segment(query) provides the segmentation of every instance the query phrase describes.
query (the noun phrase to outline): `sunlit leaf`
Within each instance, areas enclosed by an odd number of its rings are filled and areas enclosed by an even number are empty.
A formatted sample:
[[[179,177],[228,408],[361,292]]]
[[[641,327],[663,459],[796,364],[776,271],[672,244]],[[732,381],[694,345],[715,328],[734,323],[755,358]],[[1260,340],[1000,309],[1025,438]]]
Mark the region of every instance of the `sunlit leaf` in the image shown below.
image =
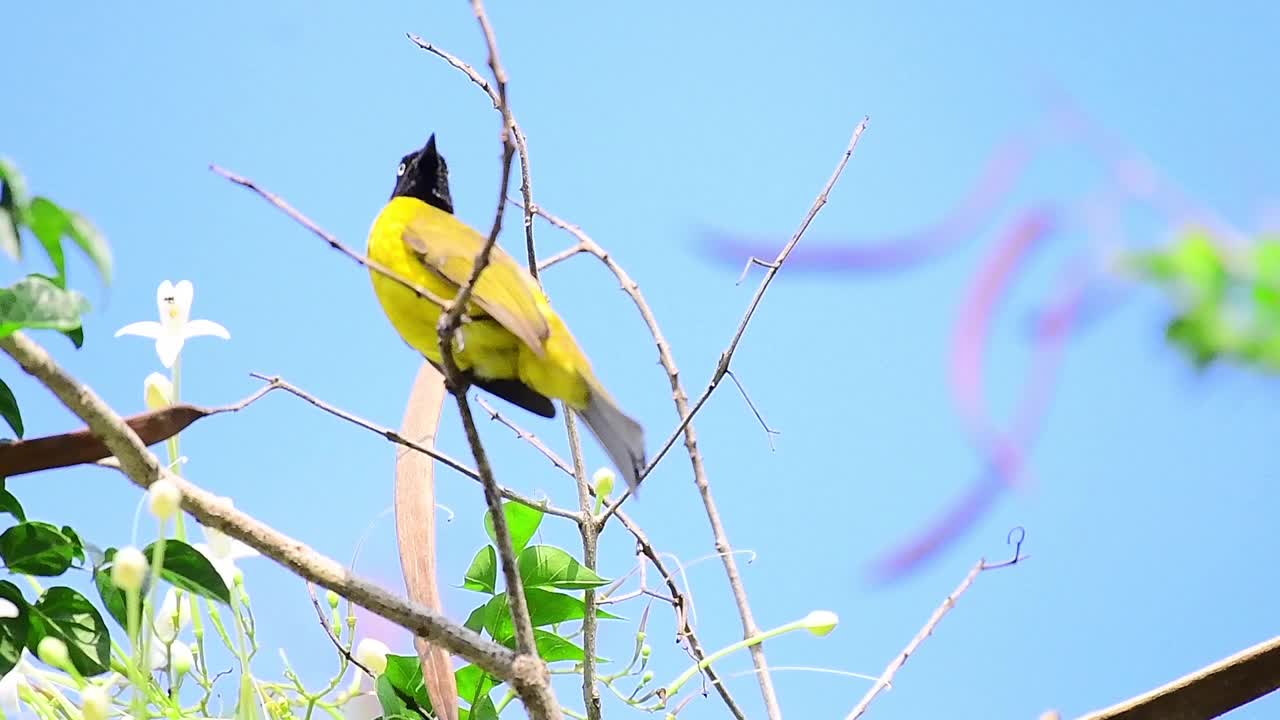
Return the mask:
[[[110,650],[110,639],[107,628],[101,616],[91,603],[77,591],[66,587],[53,587],[46,591],[39,601],[30,607],[30,632],[27,638],[27,648],[34,653],[41,639],[51,636],[61,640],[67,645],[71,662],[82,675],[96,675],[109,670]]]
[[[28,226],[44,248],[56,272],[54,283],[61,288],[65,288],[66,272],[64,251],[62,247],[62,238],[68,228],[68,217],[61,207],[44,197],[35,197],[28,207],[27,218]]]
[[[543,511],[511,500],[503,504],[503,512],[506,519],[513,546],[514,552],[518,553],[525,547],[536,532],[543,518]],[[497,541],[492,522],[492,515],[487,510],[484,517],[484,526],[489,537],[496,545]]]
[[[387,655],[387,667],[378,680],[385,678],[395,690],[397,695],[412,707],[421,709],[428,713],[432,711],[432,705],[426,688],[419,658],[414,656]]]
[[[500,684],[495,678],[478,666],[469,664],[455,671],[455,681],[459,698],[471,705],[475,704],[479,698],[488,694],[490,690]]]
[[[80,327],[82,314],[88,310],[88,301],[78,292],[61,289],[49,279],[39,275],[31,275],[19,281],[9,288],[0,289],[0,337],[4,337],[19,329],[26,328],[43,328],[70,331]]]
[[[94,264],[105,283],[110,283],[113,275],[113,261],[110,249],[105,239],[97,228],[88,220],[78,213],[70,211],[66,211],[67,224],[66,233],[85,253]]]
[[[478,551],[466,573],[463,588],[492,594],[495,592],[497,569],[496,549],[491,545],[485,545]]]
[[[581,598],[570,595],[538,588],[527,588],[525,594],[533,627],[541,627],[574,620],[580,620],[585,617],[585,605]],[[483,608],[484,629],[495,639],[501,642],[511,637],[514,633],[506,592],[494,596]],[[616,616],[598,607],[597,617],[603,619],[620,619]]]
[[[581,564],[574,558],[562,549],[547,545],[527,546],[517,557],[517,566],[525,588],[548,587],[570,590],[582,590],[601,586],[610,582]]]
[[[583,649],[564,638],[554,633],[539,629],[534,629],[535,642],[539,656],[544,662],[569,661],[581,662],[586,658]],[[515,650],[515,641],[514,636],[502,639],[502,644]]]

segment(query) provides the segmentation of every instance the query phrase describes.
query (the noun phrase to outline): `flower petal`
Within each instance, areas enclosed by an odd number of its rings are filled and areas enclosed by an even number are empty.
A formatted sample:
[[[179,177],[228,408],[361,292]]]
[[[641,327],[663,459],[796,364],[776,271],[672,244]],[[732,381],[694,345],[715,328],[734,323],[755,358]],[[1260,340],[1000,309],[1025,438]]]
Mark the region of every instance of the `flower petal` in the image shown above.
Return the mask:
[[[174,290],[175,298],[175,302],[181,322],[185,325],[189,318],[192,304],[194,291],[193,284],[188,280],[182,280],[176,284]]]
[[[167,368],[172,368],[179,356],[185,342],[184,337],[166,334],[156,338],[156,350],[162,365]]]
[[[348,720],[372,720],[382,715],[381,705],[374,693],[362,693],[353,697],[342,707],[344,717]]]
[[[208,320],[199,319],[190,321],[181,329],[185,338],[189,338],[201,336],[214,336],[226,340],[230,340],[230,333],[225,327],[218,323]]]
[[[166,593],[153,622],[153,628],[156,636],[161,642],[170,643],[174,641],[183,627],[189,624],[191,620],[190,604],[171,587]]]
[[[139,321],[127,325],[116,331],[115,337],[120,337],[126,335],[130,335],[144,337],[152,339],[157,339],[161,337],[165,334],[165,329],[160,323],[153,321]]]
[[[6,599],[0,598],[0,618],[17,618],[19,615],[19,611],[16,605],[12,602]]]

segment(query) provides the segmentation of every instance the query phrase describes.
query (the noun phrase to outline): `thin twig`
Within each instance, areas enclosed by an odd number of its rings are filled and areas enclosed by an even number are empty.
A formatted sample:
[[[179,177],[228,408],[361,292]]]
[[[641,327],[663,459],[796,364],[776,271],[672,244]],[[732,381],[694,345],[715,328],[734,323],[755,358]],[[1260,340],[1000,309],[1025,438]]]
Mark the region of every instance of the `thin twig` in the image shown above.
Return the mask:
[[[123,474],[144,491],[163,476],[179,487],[183,508],[204,526],[213,528],[252,547],[303,578],[331,590],[382,617],[452,651],[500,678],[509,679],[528,709],[538,718],[560,717],[540,710],[557,706],[542,663],[535,658],[520,655],[418,604],[409,602],[371,582],[355,576],[339,562],[315,552],[301,542],[234,508],[227,502],[176,474],[169,473],[124,422],[93,390],[78,381],[57,364],[45,349],[18,331],[0,340],[0,348],[27,372],[47,387],[64,405],[85,422],[112,451]]]
[[[573,461],[573,473],[578,494],[581,517],[578,524],[583,548],[583,565],[592,572],[598,570],[598,541],[600,528],[596,524],[592,509],[593,488],[588,482],[580,438],[574,417],[567,406],[561,403]],[[596,682],[597,632],[597,616],[598,599],[595,590],[588,588],[583,593],[584,605],[582,627],[584,660],[581,665],[583,678],[582,690],[585,709],[588,720],[601,720],[601,700]]]
[[[502,72],[502,80],[498,89],[470,65],[453,54],[426,41],[414,34],[408,34],[408,38],[421,49],[436,55],[463,73],[486,93],[495,108],[503,113],[504,121],[510,129],[520,163],[522,180],[521,193],[526,208],[533,205],[531,184],[530,165],[526,138],[505,100],[505,72]],[[533,213],[526,209],[524,215],[524,221],[529,271],[536,279],[541,268],[537,262],[533,231]],[[495,74],[502,68],[497,59],[495,40],[482,7],[477,10],[478,17],[482,18],[482,28],[486,35],[486,42],[491,44],[491,68],[496,61]]]
[[[770,427],[750,397],[742,383],[738,379],[735,373],[731,369],[726,373],[733,383],[763,429],[766,433],[767,439],[771,450],[775,449],[773,438],[781,432]]]
[[[376,680],[377,675],[355,657],[351,653],[335,634],[322,608],[312,582],[305,583],[320,624],[340,655],[353,665],[359,668],[369,677]]]
[[[268,376],[257,373],[251,373],[252,377],[272,383],[272,386],[286,391],[327,413],[379,435],[392,442],[429,456],[473,480],[479,482],[480,478],[478,472],[447,455],[405,437],[393,429],[373,423],[323,401],[312,394],[276,376]],[[503,498],[540,510],[547,514],[562,517],[577,521],[578,512],[553,506],[549,502],[534,499],[504,486],[499,488],[499,492]]]
[[[210,164],[210,170],[236,184],[251,190],[289,216],[326,242],[331,247],[363,266],[396,282],[412,292],[420,299],[445,307],[447,302],[430,291],[412,282],[377,262],[354,251],[293,207],[281,197],[267,190],[252,180],[229,171],[215,164]]]
[[[1013,566],[1029,557],[1021,554],[1021,546],[1026,533],[1020,528],[1014,528],[1009,537],[1011,544],[1016,533],[1018,533],[1012,560],[989,565],[984,559],[977,562],[961,582],[933,613],[924,625],[901,652],[893,658],[877,680],[844,720],[856,720],[863,715],[869,706],[882,691],[889,688],[896,674],[908,659],[933,632],[941,621],[982,572]]]
[[[536,435],[516,424],[503,415],[482,397],[477,395],[476,400],[489,416],[491,420],[495,421],[513,431],[518,438],[526,442],[537,450],[543,455],[557,468],[571,477],[575,475],[574,470],[557,454]]]

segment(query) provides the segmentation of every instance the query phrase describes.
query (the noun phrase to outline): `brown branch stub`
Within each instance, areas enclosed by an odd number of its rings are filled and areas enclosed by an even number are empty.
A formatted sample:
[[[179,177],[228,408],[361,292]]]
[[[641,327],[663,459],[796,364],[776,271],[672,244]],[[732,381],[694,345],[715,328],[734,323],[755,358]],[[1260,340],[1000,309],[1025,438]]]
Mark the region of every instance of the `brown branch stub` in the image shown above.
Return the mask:
[[[111,451],[89,428],[78,431],[0,444],[0,477],[10,477],[33,472],[96,462],[111,456]],[[165,441],[184,430],[198,420],[214,415],[242,410],[278,387],[274,385],[267,385],[237,403],[215,408],[208,408],[187,404],[174,405],[128,417],[123,420],[145,445],[150,446]]]
[[[1218,717],[1255,700],[1280,688],[1280,637],[1275,637],[1180,678],[1165,685],[1111,707],[1081,716],[1077,720],[1202,720]]]

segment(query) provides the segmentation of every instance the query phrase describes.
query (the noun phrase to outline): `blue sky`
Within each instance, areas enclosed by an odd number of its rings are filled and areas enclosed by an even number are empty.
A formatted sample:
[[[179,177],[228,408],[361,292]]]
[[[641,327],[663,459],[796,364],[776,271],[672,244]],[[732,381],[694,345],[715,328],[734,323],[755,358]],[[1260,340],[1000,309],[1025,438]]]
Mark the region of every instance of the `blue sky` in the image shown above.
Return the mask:
[[[1273,635],[1275,519],[1274,381],[1227,367],[1197,375],[1161,341],[1166,308],[1154,293],[1141,293],[1072,342],[1033,463],[1034,485],[1004,499],[976,530],[916,575],[886,587],[868,584],[863,569],[882,550],[918,529],[981,471],[945,384],[951,327],[974,271],[1013,205],[1078,199],[1097,177],[1092,163],[1061,147],[1037,160],[996,223],[941,261],[892,276],[781,275],[747,333],[733,367],[780,438],[775,451],[733,388],[724,386],[696,422],[732,542],[759,554],[744,570],[760,625],[771,627],[822,607],[839,612],[842,626],[828,638],[788,637],[768,646],[771,662],[878,673],[979,556],[1003,557],[1008,527],[1027,527],[1027,565],[983,576],[874,708],[875,717],[1029,717],[1054,706],[1071,715],[1136,693]],[[624,7],[492,2],[515,111],[528,135],[537,202],[587,229],[640,281],[672,344],[689,390],[701,390],[750,296],[751,283],[734,286],[739,267],[711,262],[699,246],[701,228],[777,237],[792,232],[864,113],[873,124],[807,243],[838,243],[913,228],[941,215],[962,195],[995,145],[1040,117],[1046,77],[1193,195],[1245,230],[1256,229],[1279,185],[1273,79],[1277,10],[1264,3],[1161,6],[989,4],[984,15],[956,4],[804,3],[791,7],[721,3]],[[147,341],[110,337],[120,325],[154,316],[154,288],[164,278],[196,284],[194,314],[227,325],[233,340],[195,339],[185,351],[185,398],[215,406],[254,390],[249,371],[278,374],[343,408],[395,426],[418,362],[378,312],[366,275],[267,205],[207,171],[211,161],[260,181],[356,247],[392,186],[397,161],[434,131],[450,164],[458,216],[487,228],[496,198],[498,121],[483,95],[457,72],[404,39],[412,31],[480,65],[484,48],[466,3],[237,3],[199,6],[23,4],[7,13],[9,67],[0,136],[36,191],[87,214],[107,233],[117,257],[118,279],[109,289],[96,287],[85,262],[71,268],[95,304],[83,351],[48,337],[59,358],[125,414],[142,409],[141,379],[159,365]],[[183,436],[190,478],[327,553],[344,559],[391,500],[392,446],[281,394],[237,416],[208,419]],[[659,442],[676,421],[656,355],[629,301],[599,264],[581,257],[546,274],[547,289],[614,393]],[[67,521],[102,545],[127,542],[136,493],[110,474],[83,469],[12,482],[31,514]],[[1038,256],[996,323],[986,372],[992,405],[1007,413],[1022,382],[1029,353],[1020,326],[1060,266],[1092,240],[1077,229]],[[712,550],[686,460],[673,451],[631,510],[661,548],[689,561]],[[284,645],[308,674],[332,666],[300,582],[260,561],[247,569],[268,645]],[[441,530],[443,578],[456,585],[481,541],[480,497],[471,483],[441,471],[439,496],[459,517]],[[795,717],[842,717],[867,687],[863,681],[790,671],[776,678],[784,707]],[[538,456],[495,425],[484,431],[504,482],[571,503],[572,491]],[[718,648],[741,634],[718,562],[691,567],[703,643]],[[67,430],[73,420],[31,383],[14,380],[32,435]],[[359,567],[395,585],[399,576],[391,520],[382,517],[371,531]],[[659,680],[684,669],[667,613],[658,608],[650,624]],[[616,528],[605,538],[604,575],[626,573],[632,543]],[[753,717],[761,714],[753,680],[741,675],[731,686]],[[525,425],[561,448],[560,425],[512,412]],[[622,656],[634,630],[607,625],[604,652]],[[1135,221],[1143,242],[1163,241],[1170,229],[1149,217]],[[548,255],[573,241],[541,224],[537,244]],[[460,618],[479,599],[452,589],[445,603]],[[722,717],[715,700],[695,702],[681,717]],[[1280,712],[1274,698],[1237,714],[1244,719]],[[465,454],[453,414],[441,444]],[[546,527],[543,541],[574,543],[570,527]],[[279,674],[270,651],[255,666],[263,676]],[[750,668],[746,655],[725,661],[727,675]]]

